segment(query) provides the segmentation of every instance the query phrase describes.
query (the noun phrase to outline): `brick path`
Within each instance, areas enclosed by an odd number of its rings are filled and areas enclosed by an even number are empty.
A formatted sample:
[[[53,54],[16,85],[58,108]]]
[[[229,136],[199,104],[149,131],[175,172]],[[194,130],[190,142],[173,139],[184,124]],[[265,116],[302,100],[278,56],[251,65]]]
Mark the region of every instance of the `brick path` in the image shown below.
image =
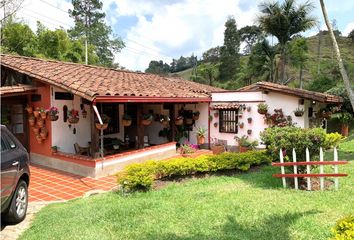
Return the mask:
[[[34,202],[43,201],[41,202],[59,201],[68,200],[76,198],[81,197],[87,192],[90,191],[99,190],[108,191],[117,186],[116,179],[114,176],[110,176],[97,179],[90,178],[77,175],[69,173],[36,165],[32,165],[30,168],[31,172],[31,175],[29,191],[29,201]]]

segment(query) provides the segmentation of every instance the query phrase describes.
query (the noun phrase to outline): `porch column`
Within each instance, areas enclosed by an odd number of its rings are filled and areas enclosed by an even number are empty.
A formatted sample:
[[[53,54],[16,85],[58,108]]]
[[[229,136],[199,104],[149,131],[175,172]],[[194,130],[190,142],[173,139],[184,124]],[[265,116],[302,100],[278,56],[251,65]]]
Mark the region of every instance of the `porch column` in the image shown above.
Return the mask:
[[[99,149],[99,139],[98,132],[95,126],[95,113],[92,107],[90,109],[90,116],[91,134],[91,144],[90,148],[92,156],[93,157],[95,157],[95,153],[97,153]]]
[[[137,134],[138,140],[137,145],[138,149],[140,149],[144,147],[144,127],[141,122],[142,122],[143,108],[143,104],[138,104],[137,107]]]
[[[170,120],[171,136],[171,141],[175,141],[176,132],[175,119],[175,104],[172,104],[170,108]]]

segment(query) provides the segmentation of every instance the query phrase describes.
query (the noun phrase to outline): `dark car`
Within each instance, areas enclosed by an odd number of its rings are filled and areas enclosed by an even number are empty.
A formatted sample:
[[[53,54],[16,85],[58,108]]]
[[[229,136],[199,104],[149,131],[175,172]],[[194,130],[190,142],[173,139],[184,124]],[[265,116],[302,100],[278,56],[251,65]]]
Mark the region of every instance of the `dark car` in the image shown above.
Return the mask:
[[[28,203],[28,189],[30,176],[29,163],[29,155],[27,151],[5,126],[1,125],[1,201],[1,211],[2,219],[9,223],[17,223],[23,220],[26,215]]]

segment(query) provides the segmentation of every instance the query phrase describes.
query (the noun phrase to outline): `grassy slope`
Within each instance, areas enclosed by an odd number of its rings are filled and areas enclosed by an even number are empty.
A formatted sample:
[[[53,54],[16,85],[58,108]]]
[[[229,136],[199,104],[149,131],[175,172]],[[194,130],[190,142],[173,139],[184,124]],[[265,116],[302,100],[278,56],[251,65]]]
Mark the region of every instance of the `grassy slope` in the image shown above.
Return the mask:
[[[340,180],[340,191],[308,192],[281,188],[281,180],[270,177],[272,173],[280,171],[272,166],[263,167],[261,171],[238,175],[213,177],[172,184],[161,190],[133,194],[127,197],[123,197],[115,193],[104,194],[84,199],[74,200],[70,202],[50,205],[38,213],[31,227],[22,235],[21,239],[164,239],[305,239],[328,239],[331,234],[330,229],[335,223],[337,219],[345,215],[354,214],[354,161],[341,168],[341,172],[350,173],[349,177]]]
[[[306,64],[304,71],[304,81],[309,81],[313,79],[311,72],[312,73],[317,73],[318,53],[317,54],[318,36],[313,36],[308,38],[307,39],[309,50],[309,59]],[[339,37],[337,39],[341,53],[344,63],[351,63],[350,70],[351,76],[354,76],[354,44],[348,38],[344,37]],[[321,37],[321,55],[322,71],[327,72],[325,71],[329,69],[325,65],[336,61],[334,56],[332,52],[332,43],[328,34]],[[186,79],[190,79],[192,72],[192,68],[180,72],[174,73]],[[298,80],[298,70],[293,67],[288,65],[287,67],[289,72],[290,76]],[[241,57],[241,59],[248,57]]]

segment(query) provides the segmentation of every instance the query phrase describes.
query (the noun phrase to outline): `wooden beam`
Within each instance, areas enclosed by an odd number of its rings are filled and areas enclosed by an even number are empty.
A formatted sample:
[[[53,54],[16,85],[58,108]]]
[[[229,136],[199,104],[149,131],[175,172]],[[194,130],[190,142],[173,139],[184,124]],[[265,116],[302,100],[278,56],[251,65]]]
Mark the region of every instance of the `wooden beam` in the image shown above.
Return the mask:
[[[176,110],[175,105],[177,104],[172,104],[170,108],[169,107],[170,113],[170,125],[171,133],[171,137],[170,141],[175,141],[176,132],[175,117],[176,119],[175,112],[175,108]]]
[[[137,107],[137,134],[138,140],[137,145],[138,149],[140,149],[144,147],[144,126],[142,124],[143,106],[143,104],[138,104]]]

